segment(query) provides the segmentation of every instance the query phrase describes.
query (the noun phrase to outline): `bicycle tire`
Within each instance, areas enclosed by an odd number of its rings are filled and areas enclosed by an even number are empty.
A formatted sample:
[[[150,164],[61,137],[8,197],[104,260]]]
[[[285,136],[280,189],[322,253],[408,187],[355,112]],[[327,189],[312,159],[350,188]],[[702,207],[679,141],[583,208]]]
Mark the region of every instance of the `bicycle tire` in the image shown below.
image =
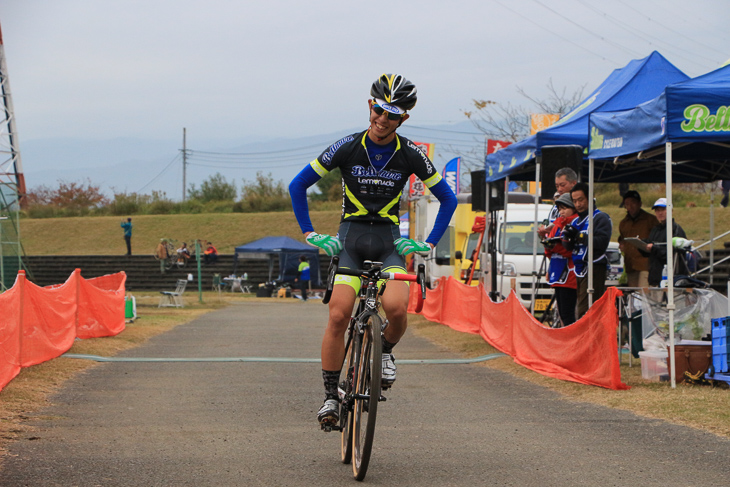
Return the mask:
[[[342,393],[340,409],[341,449],[341,463],[348,464],[352,462],[352,453],[353,437],[352,433],[353,427],[353,413],[352,394],[354,382],[354,369],[357,358],[355,352],[359,350],[360,340],[358,335],[353,336],[351,332],[347,340],[345,355],[345,360],[343,366],[345,373],[345,377],[341,385]],[[354,329],[350,326],[350,332]]]
[[[362,335],[358,365],[355,371],[355,396],[353,416],[353,471],[355,479],[359,481],[363,480],[366,474],[371,455],[374,437],[378,403],[380,399],[382,367],[382,343],[381,339],[382,321],[378,314],[372,313],[363,317],[367,324]]]

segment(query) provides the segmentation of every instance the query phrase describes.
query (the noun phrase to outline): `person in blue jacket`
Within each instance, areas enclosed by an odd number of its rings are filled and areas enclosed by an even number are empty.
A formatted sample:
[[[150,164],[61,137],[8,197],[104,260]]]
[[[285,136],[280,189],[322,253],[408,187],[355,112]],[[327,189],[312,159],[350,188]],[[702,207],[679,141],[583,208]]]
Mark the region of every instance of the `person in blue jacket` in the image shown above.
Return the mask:
[[[126,243],[127,251],[126,255],[129,256],[131,255],[131,248],[132,226],[132,218],[128,217],[126,222],[122,221],[120,225],[124,232],[124,239]]]

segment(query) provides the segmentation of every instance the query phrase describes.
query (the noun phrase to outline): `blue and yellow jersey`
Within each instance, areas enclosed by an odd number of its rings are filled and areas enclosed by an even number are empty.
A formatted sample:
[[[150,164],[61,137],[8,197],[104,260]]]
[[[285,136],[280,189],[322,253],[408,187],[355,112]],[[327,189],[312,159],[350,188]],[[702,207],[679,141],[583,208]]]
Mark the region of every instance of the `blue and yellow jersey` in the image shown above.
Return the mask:
[[[323,153],[310,163],[310,167],[322,178],[335,168],[339,168],[342,175],[342,188],[343,204],[342,221],[387,222],[398,225],[399,203],[403,189],[408,182],[410,175],[415,174],[429,189],[443,179],[426,155],[411,141],[396,134],[394,153],[380,170],[376,170],[370,162],[366,141],[367,131],[347,136],[329,146]]]

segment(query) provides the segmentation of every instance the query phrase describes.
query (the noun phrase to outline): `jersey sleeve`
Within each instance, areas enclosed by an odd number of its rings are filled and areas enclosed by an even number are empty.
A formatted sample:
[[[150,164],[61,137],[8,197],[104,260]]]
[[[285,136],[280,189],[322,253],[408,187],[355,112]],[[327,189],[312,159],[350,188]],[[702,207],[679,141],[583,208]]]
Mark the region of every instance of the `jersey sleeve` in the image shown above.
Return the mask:
[[[442,179],[430,188],[432,193],[436,196],[440,203],[439,209],[435,221],[433,228],[426,241],[436,246],[448,227],[449,223],[458,203],[455,195],[445,180]]]
[[[338,150],[345,144],[354,140],[354,135],[348,135],[328,147],[323,153],[310,163],[310,167],[318,174],[320,178],[323,177],[331,171],[339,166],[339,159],[337,156]]]
[[[411,141],[407,139],[406,143],[409,148],[413,150],[416,154],[413,158],[413,163],[411,170],[424,184],[427,188],[431,189],[443,179],[436,169],[434,165],[426,155]]]
[[[313,169],[312,164],[317,161],[315,160],[299,172],[289,185],[289,191],[292,203],[293,211],[303,233],[314,231],[309,214],[308,207],[308,203],[306,193],[308,188],[315,184],[322,177]]]

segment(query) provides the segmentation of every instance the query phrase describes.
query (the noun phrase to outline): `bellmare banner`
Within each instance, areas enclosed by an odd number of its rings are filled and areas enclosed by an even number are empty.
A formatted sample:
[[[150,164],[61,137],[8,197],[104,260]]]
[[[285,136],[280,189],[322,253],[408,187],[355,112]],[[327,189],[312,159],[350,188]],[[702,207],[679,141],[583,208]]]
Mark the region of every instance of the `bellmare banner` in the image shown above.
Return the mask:
[[[457,157],[448,162],[444,167],[443,176],[449,186],[454,194],[459,194],[460,190],[460,164],[461,158]]]

